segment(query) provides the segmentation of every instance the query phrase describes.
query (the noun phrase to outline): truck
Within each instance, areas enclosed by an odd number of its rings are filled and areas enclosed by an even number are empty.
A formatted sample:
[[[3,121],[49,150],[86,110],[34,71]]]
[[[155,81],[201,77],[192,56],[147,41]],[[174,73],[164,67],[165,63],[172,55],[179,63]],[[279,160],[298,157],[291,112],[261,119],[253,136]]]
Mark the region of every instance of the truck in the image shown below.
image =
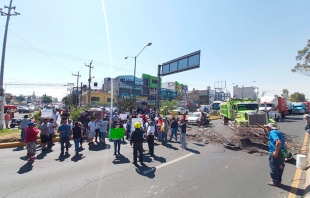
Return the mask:
[[[292,114],[292,102],[288,100],[284,100],[286,101],[286,106],[288,114]]]
[[[221,120],[223,124],[227,124],[229,120],[230,121],[234,121],[235,122],[237,126],[253,126],[257,124],[264,125],[268,123],[269,119],[267,113],[262,111],[259,111],[259,106],[255,99],[229,99],[225,102],[220,103],[220,114]]]
[[[302,102],[293,102],[292,105],[292,114],[304,114],[306,111],[306,105]]]
[[[306,112],[304,113],[309,113],[310,111],[310,103],[308,101],[304,101],[306,102],[302,102],[306,105]]]
[[[280,120],[286,116],[287,112],[287,108],[285,99],[281,97],[277,96],[265,96],[260,99],[260,105],[259,109],[260,111],[264,111],[270,115],[268,116],[272,118],[275,120]]]

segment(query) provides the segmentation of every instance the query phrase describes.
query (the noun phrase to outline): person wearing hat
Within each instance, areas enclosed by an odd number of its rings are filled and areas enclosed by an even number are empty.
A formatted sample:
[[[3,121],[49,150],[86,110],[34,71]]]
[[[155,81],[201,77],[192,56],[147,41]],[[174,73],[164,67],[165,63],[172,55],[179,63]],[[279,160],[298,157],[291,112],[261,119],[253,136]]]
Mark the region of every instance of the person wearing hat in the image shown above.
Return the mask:
[[[272,181],[267,183],[268,185],[273,186],[277,186],[281,184],[283,171],[285,166],[284,162],[285,158],[279,153],[280,149],[281,149],[285,148],[285,144],[284,137],[281,132],[279,132],[275,124],[276,123],[269,123],[266,125],[264,125],[264,130],[266,130],[269,134],[269,161],[270,173]]]
[[[185,119],[181,118],[180,123],[179,121],[179,126],[181,129],[181,137],[180,141],[181,143],[181,147],[185,149],[187,148],[186,143],[186,124]]]
[[[25,128],[29,125],[27,124],[31,121],[28,119],[28,115],[24,115],[23,119],[21,121],[21,125],[19,127],[21,130],[21,140],[24,141],[25,139]]]
[[[35,157],[36,147],[37,136],[39,132],[39,130],[35,128],[35,123],[33,122],[29,122],[27,127],[25,129],[25,141],[24,141],[26,145],[27,152],[28,162],[34,162]]]
[[[139,159],[142,166],[143,162],[143,143],[144,139],[143,136],[144,132],[141,129],[141,123],[139,122],[135,122],[134,125],[135,131],[132,133],[131,138],[133,145],[133,164],[137,164],[137,154],[139,150]]]

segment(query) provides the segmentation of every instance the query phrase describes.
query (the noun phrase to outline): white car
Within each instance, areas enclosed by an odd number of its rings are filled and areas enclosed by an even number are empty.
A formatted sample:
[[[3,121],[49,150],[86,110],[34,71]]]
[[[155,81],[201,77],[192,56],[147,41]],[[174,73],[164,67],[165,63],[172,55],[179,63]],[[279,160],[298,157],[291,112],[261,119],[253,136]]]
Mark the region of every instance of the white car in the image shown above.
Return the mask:
[[[174,110],[171,111],[173,112],[177,112],[179,114],[186,114],[186,116],[189,112],[189,110],[182,107],[178,107]]]
[[[187,119],[188,124],[197,125],[200,121],[201,112],[194,112],[194,113],[190,115]],[[206,117],[207,124],[209,124],[210,120],[211,122],[209,114],[205,113]]]

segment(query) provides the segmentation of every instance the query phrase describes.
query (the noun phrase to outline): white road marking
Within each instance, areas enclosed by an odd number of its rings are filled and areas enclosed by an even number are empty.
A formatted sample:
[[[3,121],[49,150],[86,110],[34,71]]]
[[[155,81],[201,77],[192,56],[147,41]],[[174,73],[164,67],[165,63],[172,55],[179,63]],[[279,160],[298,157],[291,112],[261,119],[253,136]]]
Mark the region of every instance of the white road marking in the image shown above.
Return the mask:
[[[156,170],[169,165],[179,161],[183,159],[187,158],[193,155],[194,155],[194,153],[190,153],[186,155],[179,158],[175,159],[171,161],[160,165],[154,168],[152,168],[143,172],[144,175]]]

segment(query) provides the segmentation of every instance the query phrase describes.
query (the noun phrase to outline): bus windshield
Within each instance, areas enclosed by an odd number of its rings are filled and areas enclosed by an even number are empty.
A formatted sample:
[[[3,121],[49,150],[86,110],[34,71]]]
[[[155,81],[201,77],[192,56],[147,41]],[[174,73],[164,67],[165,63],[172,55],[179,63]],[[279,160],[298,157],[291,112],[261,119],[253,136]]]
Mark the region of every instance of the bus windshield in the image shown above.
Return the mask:
[[[238,110],[257,110],[258,108],[258,104],[238,104]]]
[[[220,110],[220,103],[213,103],[212,106],[212,110]]]

